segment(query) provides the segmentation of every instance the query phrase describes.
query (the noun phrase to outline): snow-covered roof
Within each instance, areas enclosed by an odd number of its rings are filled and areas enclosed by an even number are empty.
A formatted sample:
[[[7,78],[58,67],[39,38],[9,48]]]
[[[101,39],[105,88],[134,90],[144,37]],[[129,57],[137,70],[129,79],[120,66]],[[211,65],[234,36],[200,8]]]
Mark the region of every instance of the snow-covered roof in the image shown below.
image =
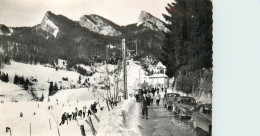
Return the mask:
[[[166,68],[166,66],[164,66],[161,62],[157,62],[159,63],[155,66],[157,67]]]
[[[150,78],[168,78],[168,76],[164,74],[154,74],[149,77]]]

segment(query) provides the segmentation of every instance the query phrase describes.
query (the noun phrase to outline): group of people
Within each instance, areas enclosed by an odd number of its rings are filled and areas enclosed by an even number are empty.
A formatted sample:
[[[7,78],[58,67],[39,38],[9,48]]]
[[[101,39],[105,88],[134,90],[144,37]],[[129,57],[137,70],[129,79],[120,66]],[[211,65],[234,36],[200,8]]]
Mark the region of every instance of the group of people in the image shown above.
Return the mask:
[[[93,114],[93,113],[97,113],[97,109],[96,107],[98,103],[97,102],[93,102],[95,103],[90,105],[90,110],[89,108],[87,112],[87,108],[86,105],[85,107],[84,105],[82,110],[78,110],[77,107],[76,107],[74,112],[71,112],[71,114],[67,113],[69,112],[64,112],[61,117],[61,121],[59,125],[63,125],[65,122],[66,121],[77,120],[78,115],[81,119],[84,118],[85,118],[86,112],[88,117],[89,116]]]
[[[144,118],[148,119],[148,106],[149,106],[153,105],[153,101],[156,100],[156,104],[158,107],[161,100],[161,96],[159,92],[159,88],[152,88],[151,90],[147,89],[142,89],[140,90],[138,98],[141,103],[142,113],[142,118]],[[163,91],[164,91],[163,87],[162,90]]]

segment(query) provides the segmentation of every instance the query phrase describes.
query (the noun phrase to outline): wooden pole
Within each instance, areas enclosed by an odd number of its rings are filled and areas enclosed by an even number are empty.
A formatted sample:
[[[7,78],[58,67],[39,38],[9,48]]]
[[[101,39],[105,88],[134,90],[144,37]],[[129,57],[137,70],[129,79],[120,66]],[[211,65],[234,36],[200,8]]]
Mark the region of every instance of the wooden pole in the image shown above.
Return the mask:
[[[124,97],[126,100],[128,95],[127,94],[127,77],[126,62],[126,50],[125,43],[125,39],[122,39],[122,45],[123,59],[123,65],[124,79]]]
[[[80,125],[81,134],[82,136],[86,136],[85,132],[84,125]]]
[[[50,129],[51,131],[51,123],[49,118],[49,123]]]
[[[92,122],[91,116],[87,116],[89,117],[89,121],[94,131],[93,130],[95,136],[96,132],[96,131]]]
[[[95,136],[96,132],[97,133],[92,123],[91,118],[92,117],[88,116],[89,121],[86,119],[85,121],[90,127],[93,135]]]
[[[108,111],[110,111],[109,104],[108,105],[108,100],[106,98],[106,102],[108,109]]]
[[[30,136],[31,136],[31,122],[30,124]]]
[[[99,118],[97,117],[95,113],[91,110],[92,113],[97,121],[100,122]]]

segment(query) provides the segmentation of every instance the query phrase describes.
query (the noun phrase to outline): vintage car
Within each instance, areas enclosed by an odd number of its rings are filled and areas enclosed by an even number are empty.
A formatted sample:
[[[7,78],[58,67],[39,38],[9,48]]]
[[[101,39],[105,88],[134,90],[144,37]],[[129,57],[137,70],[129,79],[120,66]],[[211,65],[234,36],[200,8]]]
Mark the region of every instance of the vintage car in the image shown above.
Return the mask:
[[[173,105],[177,98],[178,97],[181,95],[177,93],[167,93],[165,97],[165,108],[166,106],[168,110],[172,109]]]
[[[212,123],[212,105],[210,104],[201,104],[192,115],[192,118],[193,126],[195,129],[199,127],[200,128],[210,133],[211,133]]]
[[[177,97],[176,102],[174,104],[173,108],[173,112],[178,114],[180,119],[182,119],[184,117],[191,117],[191,116],[194,111],[195,106],[196,104],[196,100],[194,98],[185,96],[179,96],[181,97]]]

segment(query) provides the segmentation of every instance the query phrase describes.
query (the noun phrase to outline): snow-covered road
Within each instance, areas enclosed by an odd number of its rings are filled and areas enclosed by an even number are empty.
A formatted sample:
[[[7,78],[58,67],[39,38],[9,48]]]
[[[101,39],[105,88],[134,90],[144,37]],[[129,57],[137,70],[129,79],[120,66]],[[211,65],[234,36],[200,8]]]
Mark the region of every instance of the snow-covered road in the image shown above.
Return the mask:
[[[148,116],[149,119],[143,119],[141,114],[141,110],[140,103],[135,102],[132,106],[130,111],[126,117],[127,117],[126,121],[129,121],[129,124],[132,124],[133,117],[138,119],[138,121],[136,121],[136,125],[139,129],[140,135],[145,136],[209,136],[209,134],[200,129],[196,130],[192,127],[190,120],[191,119],[187,119],[181,120],[175,115],[162,106],[164,104],[160,103],[161,106],[158,107],[154,105],[149,107]]]

